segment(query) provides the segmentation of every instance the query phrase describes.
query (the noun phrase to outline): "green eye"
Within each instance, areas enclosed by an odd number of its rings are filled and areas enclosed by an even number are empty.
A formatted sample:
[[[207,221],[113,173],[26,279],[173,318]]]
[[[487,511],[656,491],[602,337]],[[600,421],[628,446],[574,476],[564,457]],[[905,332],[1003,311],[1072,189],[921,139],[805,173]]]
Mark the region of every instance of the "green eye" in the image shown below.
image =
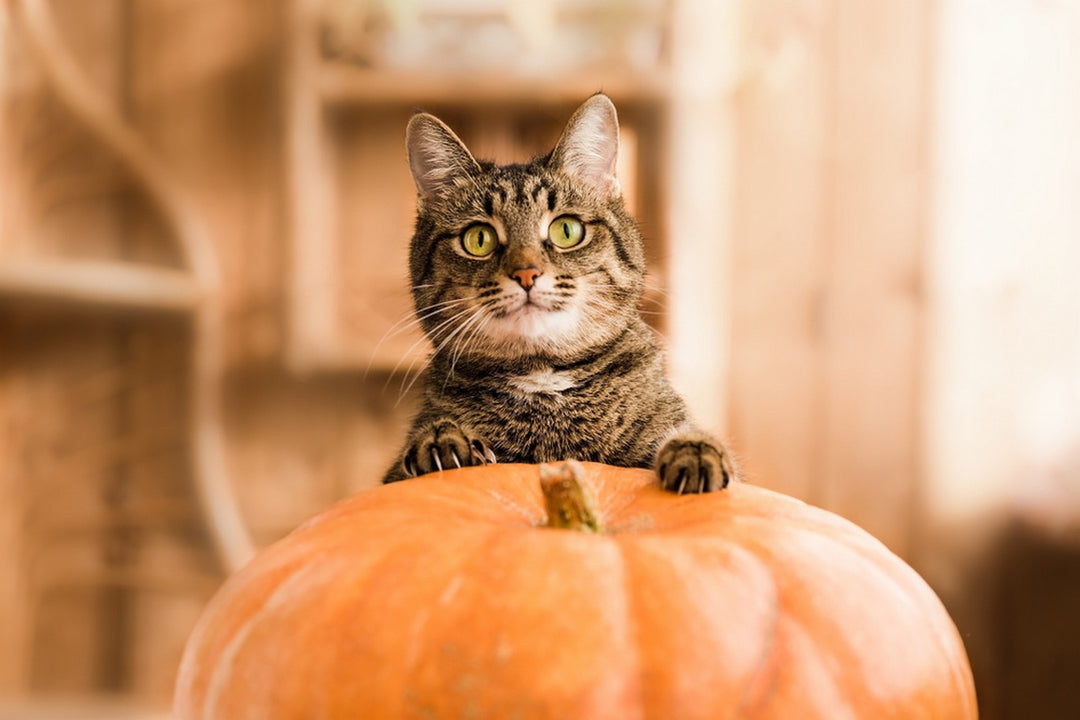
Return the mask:
[[[575,217],[565,215],[557,218],[551,223],[548,229],[548,237],[551,243],[558,248],[569,249],[579,245],[585,237],[585,225]]]
[[[493,227],[487,224],[477,224],[468,228],[462,236],[462,246],[467,253],[475,257],[486,257],[492,254],[496,248],[498,243],[497,234]]]

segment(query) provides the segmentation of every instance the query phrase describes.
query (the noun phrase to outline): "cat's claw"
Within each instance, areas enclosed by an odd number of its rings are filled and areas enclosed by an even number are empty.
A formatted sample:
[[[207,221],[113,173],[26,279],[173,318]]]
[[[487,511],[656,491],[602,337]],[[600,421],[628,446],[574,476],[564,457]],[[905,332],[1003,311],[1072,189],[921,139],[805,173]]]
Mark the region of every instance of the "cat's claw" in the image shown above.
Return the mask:
[[[428,473],[474,465],[479,465],[496,462],[495,456],[484,442],[459,426],[456,422],[446,420],[434,424],[424,429],[415,436],[402,458],[401,465],[406,477],[414,477]]]
[[[474,464],[495,464],[497,460],[495,455],[486,444],[479,440],[473,440],[470,446],[470,457]]]
[[[667,442],[657,455],[656,468],[661,485],[666,489],[679,494],[703,493],[723,489],[735,478],[735,470],[730,456],[722,446],[705,434],[695,432],[676,436]]]

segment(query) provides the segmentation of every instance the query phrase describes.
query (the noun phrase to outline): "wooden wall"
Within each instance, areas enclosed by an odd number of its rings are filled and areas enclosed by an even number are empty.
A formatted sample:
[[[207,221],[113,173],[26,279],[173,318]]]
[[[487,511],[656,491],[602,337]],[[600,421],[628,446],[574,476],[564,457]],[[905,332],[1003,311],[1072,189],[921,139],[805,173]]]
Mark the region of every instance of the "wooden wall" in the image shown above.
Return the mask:
[[[191,327],[169,313],[111,312],[0,294],[0,572],[0,715],[11,697],[119,692],[161,706],[168,701],[182,645],[206,599],[222,578],[195,502],[187,425]],[[257,0],[57,0],[51,4],[60,31],[97,92],[122,114],[182,188],[189,192],[214,244],[224,278],[227,467],[251,532],[259,544],[269,543],[333,501],[381,477],[413,404],[383,372],[299,376],[284,367],[289,283],[282,66],[285,61],[286,3]],[[0,151],[0,264],[28,258],[118,258],[173,266],[179,260],[168,233],[128,169],[58,103],[30,52],[18,6],[2,8]]]
[[[122,691],[162,698],[170,693],[171,675],[186,632],[220,576],[208,548],[191,488],[186,433],[189,325],[178,317],[108,312],[5,295],[0,301],[0,455],[0,503],[5,507],[4,583],[0,690],[4,694]],[[137,184],[119,161],[57,102],[19,29],[20,16],[12,11],[5,29],[3,90],[0,183],[6,190],[0,224],[0,263],[39,259],[115,258],[171,264],[177,259]],[[109,0],[95,3],[57,2],[58,24],[97,91],[128,115],[132,113],[128,69],[131,32],[131,3]]]
[[[861,523],[901,553],[908,551],[918,476],[915,432],[920,261],[924,241],[927,4],[803,2],[757,2],[721,9],[707,3],[681,3],[675,20],[674,103],[664,114],[668,135],[657,146],[653,115],[638,114],[642,158],[671,153],[638,176],[646,230],[671,242],[650,250],[672,314],[673,372],[706,423],[726,429],[752,480],[833,508]],[[91,11],[74,0],[60,0],[56,11],[79,56],[91,59],[94,75],[182,185],[191,190],[215,243],[225,279],[227,381],[225,399],[229,471],[246,517],[258,542],[269,542],[315,511],[382,473],[411,407],[383,371],[364,377],[361,363],[305,376],[288,364],[293,307],[318,307],[319,289],[296,285],[290,231],[285,70],[292,4],[259,0],[110,0]],[[167,696],[168,670],[203,587],[181,598],[139,596],[122,645],[111,649],[112,685],[145,697]],[[59,638],[53,655],[34,650],[37,684],[22,669],[9,672],[8,689],[54,686],[82,690],[102,686],[87,660],[105,654],[88,639]],[[124,238],[130,255],[154,246],[128,197],[109,205],[128,223],[99,230],[103,238]],[[96,351],[125,359],[159,329],[112,330],[103,324]],[[330,116],[341,119],[339,171],[365,152],[365,136],[344,110]],[[342,294],[346,332],[366,297],[360,289],[335,287]],[[6,365],[0,386],[25,392],[25,365]],[[354,282],[369,266],[348,247],[329,266],[349,258]],[[398,125],[411,107],[365,119]],[[355,209],[343,214],[350,236],[364,219]],[[708,27],[723,27],[729,42],[719,50]],[[23,646],[44,641],[24,630],[12,634]],[[18,501],[24,477],[11,475],[7,487]],[[165,559],[180,546],[149,543]],[[187,469],[175,462],[155,470],[183,475]],[[190,572],[208,572],[204,547],[202,557]],[[45,387],[60,382],[43,364]],[[58,670],[64,651],[76,669]],[[701,315],[702,306],[728,309]],[[9,322],[7,335],[25,332]],[[338,283],[325,275],[310,282]]]
[[[670,88],[650,76],[608,88],[641,102],[623,105],[638,169],[632,180],[650,246],[675,379],[707,425],[724,429],[750,480],[834,510],[859,523],[930,576],[973,639],[982,687],[1003,688],[1010,663],[1000,660],[1030,626],[1049,637],[1054,629],[1014,618],[1003,606],[1045,608],[1050,619],[1066,615],[1052,589],[1037,598],[1003,586],[1004,578],[1026,578],[1023,558],[998,573],[986,515],[967,514],[991,472],[995,503],[1033,466],[1008,441],[1024,434],[1005,421],[1029,406],[1004,402],[993,385],[1036,385],[1045,364],[1067,385],[1072,367],[1055,348],[1080,346],[1079,335],[1041,333],[1067,323],[1077,295],[1064,282],[1076,256],[1073,194],[1039,194],[1011,181],[1011,166],[1067,186],[1077,166],[1071,74],[1072,25],[1053,21],[1063,10],[999,10],[990,24],[966,25],[972,2],[760,0],[726,4],[687,0],[676,4]],[[360,244],[329,243],[297,274],[309,246],[296,242],[288,104],[296,2],[279,0],[53,0],[56,17],[84,69],[193,198],[214,242],[225,280],[225,425],[229,474],[255,541],[264,545],[341,496],[375,482],[396,448],[414,401],[384,360],[367,373],[358,353],[371,346],[368,307],[397,292]],[[167,700],[180,647],[203,602],[221,578],[192,493],[185,424],[191,326],[174,314],[71,312],[71,308],[15,301],[0,296],[0,698],[46,692],[118,691],[161,705]],[[40,254],[127,258],[173,266],[180,261],[131,175],[56,104],[21,40],[16,3],[0,4],[0,263]],[[370,158],[390,164],[400,152],[398,129],[414,104],[408,87],[376,82],[374,94],[342,72],[331,77],[326,125],[338,145],[329,182],[349,187],[351,203],[381,187]],[[1040,36],[1041,82],[1012,88],[1039,112],[994,103],[997,87],[964,61],[972,33],[1012,25],[1019,16]],[[547,86],[545,117],[530,120],[531,94],[482,84],[483,106],[502,119],[476,122],[457,106],[459,125],[494,154],[542,144],[574,100]],[[1051,236],[1050,252],[1033,260],[1007,241],[991,257],[1002,284],[970,292],[980,267],[964,266],[995,227],[978,203],[982,187],[1016,214],[1002,216],[1015,237]],[[403,161],[385,175],[404,188],[390,212],[369,225],[361,203],[346,206],[334,228],[342,237],[405,232],[411,200]],[[297,314],[313,317],[346,340],[344,362],[297,362]],[[444,86],[428,81],[415,85],[430,107],[456,112]],[[1000,74],[1031,58],[1017,44],[1002,56],[979,46]],[[1030,312],[1053,305],[1046,325],[1026,323]],[[387,328],[407,302],[398,296],[380,323]],[[985,695],[1001,709],[1017,696],[991,690]],[[981,165],[1003,147],[1014,164]],[[1016,122],[1041,144],[1007,132]],[[975,134],[991,114],[1003,123]],[[1002,355],[1018,359],[1015,365],[985,363]],[[1057,284],[1032,291],[1041,276]]]
[[[732,440],[753,480],[824,506],[860,523],[900,555],[909,555],[920,478],[918,424],[923,304],[921,291],[928,205],[929,67],[932,47],[930,2],[839,3],[808,1],[745,3],[740,35],[748,74],[734,96],[733,260],[730,408]]]

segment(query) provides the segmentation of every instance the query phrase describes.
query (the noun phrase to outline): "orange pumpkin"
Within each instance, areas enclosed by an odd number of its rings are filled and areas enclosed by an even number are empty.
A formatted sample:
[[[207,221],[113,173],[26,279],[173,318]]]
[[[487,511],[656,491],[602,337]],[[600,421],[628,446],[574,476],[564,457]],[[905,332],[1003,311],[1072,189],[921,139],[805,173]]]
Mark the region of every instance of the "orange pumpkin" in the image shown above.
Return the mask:
[[[578,507],[557,492],[542,494],[535,465],[494,465],[444,472],[362,492],[295,530],[229,580],[210,604],[189,642],[179,677],[174,711],[179,719],[308,718],[817,718],[976,718],[974,686],[962,642],[939,600],[917,574],[867,533],[835,515],[758,487],[740,484],[709,495],[679,496],[659,490],[650,471],[586,464],[579,474],[601,528],[595,532],[544,527],[548,517],[575,525],[590,503]],[[566,477],[550,485],[581,501]]]

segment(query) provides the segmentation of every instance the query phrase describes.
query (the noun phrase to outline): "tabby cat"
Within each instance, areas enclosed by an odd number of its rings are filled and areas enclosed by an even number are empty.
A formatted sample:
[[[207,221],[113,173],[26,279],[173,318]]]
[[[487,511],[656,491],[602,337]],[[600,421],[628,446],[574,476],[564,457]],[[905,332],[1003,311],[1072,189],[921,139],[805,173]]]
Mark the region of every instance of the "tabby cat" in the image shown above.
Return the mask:
[[[733,463],[723,446],[691,424],[684,403],[665,378],[663,355],[654,335],[637,313],[645,276],[643,242],[623,203],[615,173],[619,131],[615,107],[604,94],[596,94],[574,113],[553,151],[526,164],[499,165],[477,160],[446,125],[430,114],[415,114],[405,134],[409,165],[418,191],[418,215],[409,260],[417,318],[435,347],[425,374],[426,395],[399,457],[383,479],[387,483],[446,468],[497,462],[548,462],[571,458],[632,467],[654,467],[664,488],[681,493],[713,491],[725,487],[734,477]]]

